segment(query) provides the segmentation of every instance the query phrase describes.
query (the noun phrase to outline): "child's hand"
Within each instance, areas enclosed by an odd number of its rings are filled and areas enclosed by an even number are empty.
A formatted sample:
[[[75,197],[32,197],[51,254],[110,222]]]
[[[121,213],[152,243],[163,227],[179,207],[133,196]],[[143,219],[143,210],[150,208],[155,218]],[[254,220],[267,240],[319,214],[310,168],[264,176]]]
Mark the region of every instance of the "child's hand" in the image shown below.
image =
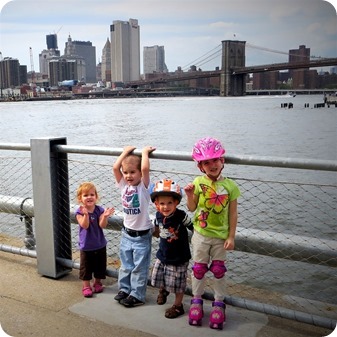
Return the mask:
[[[156,226],[155,225],[154,230],[152,234],[154,237],[159,238],[159,235],[160,231],[158,226]]]
[[[193,196],[195,188],[195,186],[192,183],[188,184],[188,185],[184,187],[184,191],[185,191],[187,197],[192,196]]]
[[[156,148],[151,146],[147,146],[143,148],[142,152],[148,154],[156,150]]]
[[[89,213],[85,206],[81,205],[79,207],[79,212],[84,215],[88,215]]]
[[[234,250],[235,244],[234,239],[230,238],[229,238],[225,241],[224,245],[224,249],[227,250]]]
[[[108,217],[114,214],[115,210],[114,208],[106,208],[103,214],[104,217]]]
[[[130,146],[132,145],[124,147],[123,152],[127,154],[128,154],[134,151],[136,148],[135,146]]]

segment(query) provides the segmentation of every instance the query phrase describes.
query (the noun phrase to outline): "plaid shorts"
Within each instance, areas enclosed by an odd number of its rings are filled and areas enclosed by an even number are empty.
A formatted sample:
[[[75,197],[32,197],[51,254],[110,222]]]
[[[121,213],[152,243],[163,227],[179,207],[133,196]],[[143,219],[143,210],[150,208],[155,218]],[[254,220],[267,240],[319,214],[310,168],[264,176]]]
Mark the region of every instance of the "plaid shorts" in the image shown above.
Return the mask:
[[[187,282],[187,278],[188,262],[177,266],[173,265],[168,265],[164,264],[157,258],[153,267],[151,279],[151,286],[159,288],[163,288],[172,293],[184,293],[186,289]]]

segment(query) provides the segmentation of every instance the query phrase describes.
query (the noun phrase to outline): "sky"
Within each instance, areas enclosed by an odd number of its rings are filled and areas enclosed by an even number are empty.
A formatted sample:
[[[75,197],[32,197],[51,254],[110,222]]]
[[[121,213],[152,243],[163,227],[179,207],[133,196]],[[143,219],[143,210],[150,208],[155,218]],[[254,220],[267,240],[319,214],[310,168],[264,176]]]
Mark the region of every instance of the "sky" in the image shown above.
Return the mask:
[[[139,20],[140,32],[141,72],[143,47],[156,45],[164,46],[166,64],[170,72],[175,70],[180,66],[186,71],[192,64],[203,70],[213,70],[217,66],[221,67],[220,47],[223,40],[233,40],[246,41],[246,66],[288,62],[288,51],[303,45],[311,49],[311,57],[337,57],[337,0],[324,1],[320,0],[164,0],[16,0],[9,1],[0,0],[0,51],[3,57],[10,57],[18,59],[21,65],[27,65],[27,69],[31,71],[30,47],[32,51],[34,71],[39,71],[39,53],[46,48],[46,35],[56,33],[58,38],[58,49],[63,53],[68,36],[77,41],[90,41],[96,48],[96,61],[100,63],[103,48],[110,35],[110,25],[116,20],[128,21],[130,18]]]

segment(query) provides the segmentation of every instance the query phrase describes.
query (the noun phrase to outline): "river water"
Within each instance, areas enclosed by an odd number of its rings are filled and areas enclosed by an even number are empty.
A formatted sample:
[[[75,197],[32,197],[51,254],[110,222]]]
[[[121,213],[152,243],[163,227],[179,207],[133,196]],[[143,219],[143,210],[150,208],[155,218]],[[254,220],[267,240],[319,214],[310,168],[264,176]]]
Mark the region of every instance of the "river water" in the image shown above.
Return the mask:
[[[147,145],[151,145],[165,151],[191,151],[193,145],[200,137],[211,136],[218,138],[224,145],[227,153],[234,155],[248,155],[331,160],[337,160],[337,107],[314,108],[314,104],[323,102],[323,95],[297,95],[296,97],[284,96],[208,97],[130,98],[26,102],[9,102],[0,104],[1,118],[0,142],[29,143],[31,138],[46,137],[67,137],[67,145],[96,146],[106,146],[116,148],[122,148],[126,145],[132,144],[140,148]],[[284,177],[284,170],[271,173],[268,169],[240,167],[227,165],[228,175],[262,177],[277,175]],[[304,175],[289,169],[286,174],[289,180],[316,178],[328,184],[337,178],[335,174],[311,172]],[[171,168],[198,172],[193,163],[184,163],[180,168],[175,162]],[[293,102],[293,109],[282,108],[280,104]]]

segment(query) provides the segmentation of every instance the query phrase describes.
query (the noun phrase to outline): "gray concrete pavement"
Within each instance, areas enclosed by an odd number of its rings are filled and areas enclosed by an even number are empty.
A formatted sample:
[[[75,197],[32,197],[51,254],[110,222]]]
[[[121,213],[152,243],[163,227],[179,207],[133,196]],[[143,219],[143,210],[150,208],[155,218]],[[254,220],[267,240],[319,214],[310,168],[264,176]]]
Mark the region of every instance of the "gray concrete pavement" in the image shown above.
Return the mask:
[[[0,323],[4,331],[10,336],[19,337],[33,336],[38,337],[90,337],[94,336],[101,337],[109,336],[114,337],[148,337],[152,336],[163,337],[188,336],[264,337],[322,337],[331,334],[331,330],[267,315],[227,305],[227,323],[222,331],[213,330],[208,327],[208,320],[211,304],[210,300],[204,302],[205,315],[203,327],[193,327],[188,325],[187,314],[175,319],[168,319],[164,317],[165,309],[172,304],[173,296],[169,295],[168,302],[163,307],[156,304],[157,289],[148,288],[146,305],[134,308],[126,308],[116,302],[113,298],[117,291],[116,279],[108,278],[104,281],[105,289],[102,294],[95,294],[93,298],[85,299],[81,294],[81,282],[78,278],[78,271],[76,270],[59,280],[48,279],[37,274],[36,259],[0,252]],[[185,296],[185,311],[188,311],[190,297]]]

